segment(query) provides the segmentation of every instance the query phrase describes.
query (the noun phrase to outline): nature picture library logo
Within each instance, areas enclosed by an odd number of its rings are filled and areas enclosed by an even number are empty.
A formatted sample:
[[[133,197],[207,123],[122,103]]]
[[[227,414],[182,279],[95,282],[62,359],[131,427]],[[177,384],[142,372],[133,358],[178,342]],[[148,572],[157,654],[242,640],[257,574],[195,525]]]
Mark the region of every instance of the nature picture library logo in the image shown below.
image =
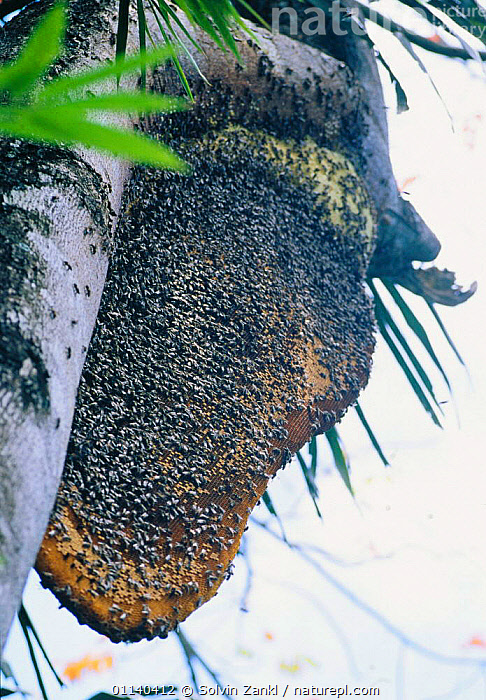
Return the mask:
[[[365,36],[367,32],[363,23],[363,16],[367,19],[392,32],[400,29],[396,22],[381,11],[372,6],[361,4],[357,7],[349,8],[343,6],[341,0],[332,0],[326,10],[321,7],[311,6],[298,11],[293,7],[272,7],[271,25],[273,34],[283,31],[291,36],[301,34],[305,36],[326,35],[328,32],[337,36],[343,36],[352,33],[359,36]],[[430,23],[440,26],[447,27],[449,19],[461,25],[461,21],[469,20],[469,32],[481,40],[486,31],[486,7],[476,5],[469,7],[461,7],[448,3],[440,9],[435,7],[431,10],[414,6],[414,11]]]

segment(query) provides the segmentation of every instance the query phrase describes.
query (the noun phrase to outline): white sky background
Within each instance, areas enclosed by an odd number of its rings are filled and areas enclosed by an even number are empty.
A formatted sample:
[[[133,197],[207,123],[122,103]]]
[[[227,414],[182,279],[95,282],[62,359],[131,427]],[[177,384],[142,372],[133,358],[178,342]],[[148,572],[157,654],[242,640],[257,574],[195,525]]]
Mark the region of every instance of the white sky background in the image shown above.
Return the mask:
[[[279,688],[316,685],[378,686],[385,699],[457,698],[467,700],[486,698],[486,568],[485,347],[486,240],[484,219],[486,144],[486,79],[479,66],[421,54],[453,118],[454,134],[448,114],[425,76],[394,38],[379,32],[383,54],[407,92],[411,110],[397,117],[393,110],[393,90],[386,88],[390,109],[391,151],[398,183],[408,182],[405,191],[444,245],[437,265],[458,271],[460,282],[479,281],[478,293],[462,307],[437,309],[468,365],[470,379],[454,357],[422,300],[404,293],[423,322],[453,384],[457,413],[450,402],[445,405],[445,431],[437,430],[424,413],[384,343],[378,342],[371,382],[359,401],[392,465],[384,469],[352,410],[339,428],[351,460],[356,502],[352,500],[331,464],[324,439],[320,443],[320,506],[324,519],[318,522],[297,465],[292,464],[272,482],[271,493],[290,541],[321,547],[323,553],[309,553],[322,568],[321,573],[256,526],[251,526],[247,543],[253,575],[244,613],[239,610],[246,583],[246,566],[241,557],[237,559],[235,576],[223,586],[219,595],[185,622],[182,629],[225,684],[236,686],[278,684]],[[111,690],[112,686],[150,683],[183,685],[190,680],[176,638],[135,645],[115,645],[78,623],[67,611],[57,611],[57,600],[41,588],[33,574],[26,592],[25,604],[58,670],[88,654],[113,656],[113,667],[103,673],[87,673],[61,693],[45,671],[51,698],[83,700],[98,690]],[[13,629],[6,655],[21,684],[40,698],[20,631]],[[253,514],[279,532],[263,506]],[[439,388],[439,400],[448,401],[447,390],[429,365]],[[203,671],[199,682],[214,685]]]

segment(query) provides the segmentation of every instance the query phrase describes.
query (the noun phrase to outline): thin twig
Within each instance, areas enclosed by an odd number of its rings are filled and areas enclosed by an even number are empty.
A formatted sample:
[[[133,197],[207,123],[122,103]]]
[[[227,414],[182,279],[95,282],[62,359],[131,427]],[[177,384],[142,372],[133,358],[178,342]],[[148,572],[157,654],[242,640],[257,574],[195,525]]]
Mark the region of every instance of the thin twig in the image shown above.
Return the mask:
[[[193,664],[193,659],[196,659],[211,677],[215,682],[221,691],[221,695],[229,697],[224,688],[217,674],[210,668],[191,643],[179,627],[175,632],[183,649],[195,688],[198,688],[197,676]]]
[[[272,537],[282,542],[298,553],[300,557],[316,570],[334,587],[360,609],[381,625],[385,630],[393,635],[406,647],[411,649],[417,653],[441,663],[456,666],[476,666],[486,672],[486,660],[462,657],[435,652],[431,649],[412,639],[383,615],[348,588],[303,550],[302,546],[288,542],[284,542],[278,534],[269,529],[264,528]]]
[[[193,649],[187,639],[183,634],[180,629],[176,629],[176,634],[182,647],[184,654],[186,658],[186,662],[190,672],[192,682],[195,688],[199,687],[196,673],[193,665],[192,660],[194,656]]]
[[[420,47],[428,51],[452,58],[458,58],[466,60],[473,58],[465,49],[436,43],[427,38],[410,31],[398,23],[375,10],[358,1],[358,3],[365,17],[379,26],[394,33],[401,33],[411,42]],[[477,53],[481,59],[486,61],[486,50],[479,50]]]
[[[247,604],[253,581],[253,571],[247,549],[248,543],[248,539],[249,538],[245,537],[240,546],[239,554],[241,555],[244,561],[247,568],[247,576],[244,590],[241,598],[240,607],[241,612],[248,612],[248,606]]]

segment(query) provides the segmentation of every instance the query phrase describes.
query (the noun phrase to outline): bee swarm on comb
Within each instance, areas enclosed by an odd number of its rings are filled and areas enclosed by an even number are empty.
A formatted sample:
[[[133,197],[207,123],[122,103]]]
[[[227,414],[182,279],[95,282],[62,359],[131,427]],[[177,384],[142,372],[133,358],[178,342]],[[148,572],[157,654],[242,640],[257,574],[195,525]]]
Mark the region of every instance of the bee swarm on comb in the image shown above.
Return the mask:
[[[230,571],[250,513],[274,475],[307,440],[335,425],[368,379],[374,342],[372,309],[362,284],[374,244],[374,212],[361,175],[359,91],[345,65],[308,47],[258,29],[260,46],[249,40],[240,45],[244,68],[198,34],[207,51],[197,57],[209,86],[187,64],[186,71],[197,102],[189,112],[152,118],[145,128],[152,134],[160,133],[191,166],[190,176],[137,168],[129,184],[97,325],[83,372],[63,479],[36,566],[42,580],[81,621],[118,642],[165,635],[215,593]],[[177,92],[175,75],[167,67],[154,77],[158,90]]]

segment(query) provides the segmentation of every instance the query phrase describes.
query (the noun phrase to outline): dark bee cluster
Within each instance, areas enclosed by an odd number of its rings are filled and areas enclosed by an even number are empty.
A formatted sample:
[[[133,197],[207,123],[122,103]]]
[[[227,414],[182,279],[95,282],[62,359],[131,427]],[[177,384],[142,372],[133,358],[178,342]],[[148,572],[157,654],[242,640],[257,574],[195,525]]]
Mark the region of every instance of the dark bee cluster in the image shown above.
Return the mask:
[[[361,284],[370,248],[367,216],[345,202],[359,190],[359,178],[350,165],[300,137],[280,139],[262,129],[261,114],[255,124],[228,126],[220,114],[227,106],[223,95],[205,112],[199,110],[199,136],[195,138],[194,114],[169,118],[173,146],[192,166],[191,176],[138,168],[131,180],[95,333],[84,369],[62,484],[37,566],[45,582],[79,618],[117,641],[162,636],[211,596],[230,571],[248,515],[265,490],[269,479],[311,435],[330,428],[366,382],[373,345],[371,308]],[[338,200],[332,195],[333,179],[342,195]],[[319,156],[329,161],[324,172],[318,167]]]

